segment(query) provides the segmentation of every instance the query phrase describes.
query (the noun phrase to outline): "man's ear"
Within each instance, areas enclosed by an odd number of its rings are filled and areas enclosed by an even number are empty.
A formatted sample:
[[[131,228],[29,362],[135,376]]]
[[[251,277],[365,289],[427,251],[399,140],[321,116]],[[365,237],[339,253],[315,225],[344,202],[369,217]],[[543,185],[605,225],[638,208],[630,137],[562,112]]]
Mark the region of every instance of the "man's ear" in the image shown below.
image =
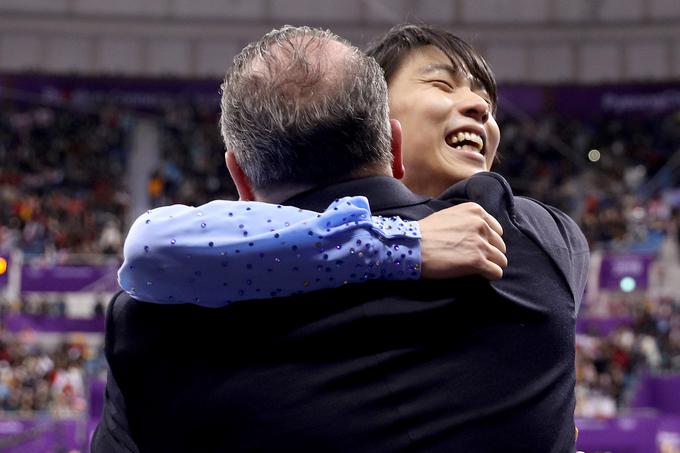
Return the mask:
[[[391,150],[393,155],[392,170],[393,177],[397,179],[403,179],[405,172],[402,156],[402,129],[399,121],[395,119],[391,119],[390,122],[392,134]]]
[[[255,199],[253,190],[249,180],[238,163],[236,159],[233,151],[228,149],[225,154],[226,165],[238,191],[240,200],[245,201],[254,201]]]

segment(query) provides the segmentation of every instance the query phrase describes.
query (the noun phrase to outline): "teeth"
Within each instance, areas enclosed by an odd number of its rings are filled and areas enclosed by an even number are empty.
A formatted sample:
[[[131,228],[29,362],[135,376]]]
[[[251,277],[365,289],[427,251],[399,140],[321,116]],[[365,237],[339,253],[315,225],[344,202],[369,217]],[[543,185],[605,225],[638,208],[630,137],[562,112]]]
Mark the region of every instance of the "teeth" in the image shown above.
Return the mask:
[[[448,144],[456,149],[462,149],[462,146],[453,146],[457,143],[467,141],[471,142],[476,147],[478,151],[481,151],[483,147],[483,139],[478,134],[471,132],[459,132],[448,137]]]

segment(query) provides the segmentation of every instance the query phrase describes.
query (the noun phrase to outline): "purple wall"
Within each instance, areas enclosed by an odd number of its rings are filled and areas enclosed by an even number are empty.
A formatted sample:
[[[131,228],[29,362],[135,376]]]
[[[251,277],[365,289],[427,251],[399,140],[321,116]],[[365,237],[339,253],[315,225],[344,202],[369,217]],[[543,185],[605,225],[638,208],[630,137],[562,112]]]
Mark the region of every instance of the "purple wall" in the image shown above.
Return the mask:
[[[580,431],[577,445],[579,449],[587,452],[601,450],[617,453],[659,453],[662,447],[669,451],[680,451],[680,375],[657,376],[646,375],[641,378],[630,411],[630,415],[604,420],[579,418],[575,421]]]
[[[40,332],[84,332],[103,333],[105,326],[104,315],[93,319],[81,319],[61,317],[54,317],[39,315],[9,314],[3,318],[6,330],[13,332],[18,332],[28,329]]]
[[[587,452],[604,451],[615,453],[659,453],[662,443],[668,451],[677,451],[680,447],[680,417],[674,416],[667,416],[655,414],[651,411],[646,413],[635,413],[629,416],[624,416],[605,420],[576,418],[576,424],[579,429],[579,438],[577,442],[577,449]],[[670,450],[671,446],[677,450]]]
[[[81,291],[104,292],[110,292],[119,290],[116,277],[119,264],[92,266],[37,265],[33,264],[22,265],[21,282],[21,292],[77,292]]]
[[[646,375],[641,378],[632,403],[632,407],[637,408],[653,408],[666,415],[680,416],[680,375],[660,375],[658,376]]]

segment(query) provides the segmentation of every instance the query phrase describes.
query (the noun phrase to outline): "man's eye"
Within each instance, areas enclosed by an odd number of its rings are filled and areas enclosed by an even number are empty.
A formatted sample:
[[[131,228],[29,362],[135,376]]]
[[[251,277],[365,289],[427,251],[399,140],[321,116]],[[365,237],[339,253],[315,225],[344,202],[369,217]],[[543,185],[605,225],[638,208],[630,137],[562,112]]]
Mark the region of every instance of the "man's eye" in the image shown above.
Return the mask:
[[[443,80],[432,80],[431,83],[435,86],[442,89],[449,91],[451,91],[455,88],[453,86],[450,82]]]

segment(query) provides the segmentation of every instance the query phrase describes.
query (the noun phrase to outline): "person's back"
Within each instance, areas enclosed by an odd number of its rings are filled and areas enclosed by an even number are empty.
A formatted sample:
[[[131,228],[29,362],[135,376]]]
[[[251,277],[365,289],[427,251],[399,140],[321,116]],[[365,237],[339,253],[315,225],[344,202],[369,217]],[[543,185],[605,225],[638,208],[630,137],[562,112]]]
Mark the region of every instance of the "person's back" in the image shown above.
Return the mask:
[[[510,250],[522,249],[511,257],[505,279],[491,284],[480,278],[435,282],[378,282],[281,299],[239,302],[218,310],[188,305],[162,306],[135,301],[122,294],[108,307],[107,355],[116,382],[125,397],[132,436],[142,451],[366,451],[570,451],[573,446],[573,299],[569,284],[542,245],[506,221],[502,221]],[[398,194],[375,203],[376,213],[418,217],[442,204],[407,205]],[[384,178],[370,178],[344,184],[346,190],[360,190],[371,199],[372,193],[396,188]],[[505,197],[504,187],[480,176],[467,183],[485,188],[485,204]],[[318,200],[328,201],[328,187],[292,201],[309,208]],[[321,279],[332,275],[332,262],[318,272]],[[527,272],[534,266],[542,266],[543,279]],[[541,305],[531,304],[537,299],[536,290],[545,296]],[[499,297],[497,290],[511,297]]]

